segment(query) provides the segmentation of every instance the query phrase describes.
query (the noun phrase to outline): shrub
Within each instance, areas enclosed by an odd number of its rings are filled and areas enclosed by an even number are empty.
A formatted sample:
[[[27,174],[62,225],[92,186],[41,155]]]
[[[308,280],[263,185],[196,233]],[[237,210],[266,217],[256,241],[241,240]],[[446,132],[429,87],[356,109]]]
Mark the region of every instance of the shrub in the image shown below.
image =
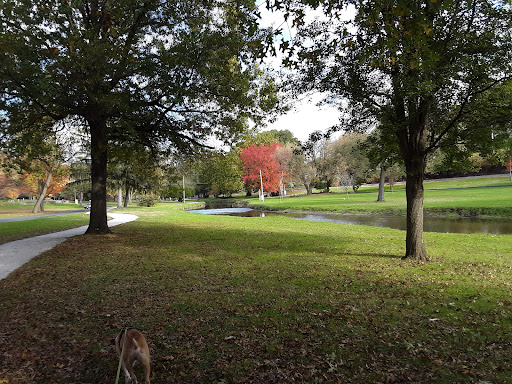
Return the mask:
[[[156,205],[156,204],[159,200],[157,196],[151,195],[143,195],[138,198],[138,206],[142,206],[149,207]]]

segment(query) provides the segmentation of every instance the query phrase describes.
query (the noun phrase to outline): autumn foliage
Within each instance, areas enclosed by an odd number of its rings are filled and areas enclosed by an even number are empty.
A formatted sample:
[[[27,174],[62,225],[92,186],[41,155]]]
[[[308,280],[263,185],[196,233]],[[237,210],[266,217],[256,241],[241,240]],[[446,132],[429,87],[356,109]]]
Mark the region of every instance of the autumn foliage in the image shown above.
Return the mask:
[[[36,196],[38,193],[38,184],[48,176],[41,172],[37,171],[31,172],[26,172],[22,174],[15,172],[5,172],[0,169],[0,198],[16,199],[20,196],[28,197],[31,196]],[[63,191],[70,180],[69,175],[69,166],[63,165],[53,174],[50,185],[46,194],[47,195],[54,195]]]
[[[270,145],[252,145],[241,150],[240,157],[243,163],[243,174],[242,179],[247,189],[251,190],[256,190],[260,189],[260,170],[262,175],[263,185],[264,192],[277,192],[280,188],[280,182],[283,172],[280,165],[274,156],[277,148],[282,146],[278,143],[274,143]]]
[[[46,193],[47,196],[57,194],[61,192],[65,189],[70,180],[69,176],[70,172],[68,165],[61,165],[56,171],[52,172],[52,176],[50,184]],[[38,195],[38,184],[42,181],[47,178],[47,174],[43,172],[35,172],[33,173],[26,173],[23,175],[25,183],[31,188],[30,191],[33,195]]]

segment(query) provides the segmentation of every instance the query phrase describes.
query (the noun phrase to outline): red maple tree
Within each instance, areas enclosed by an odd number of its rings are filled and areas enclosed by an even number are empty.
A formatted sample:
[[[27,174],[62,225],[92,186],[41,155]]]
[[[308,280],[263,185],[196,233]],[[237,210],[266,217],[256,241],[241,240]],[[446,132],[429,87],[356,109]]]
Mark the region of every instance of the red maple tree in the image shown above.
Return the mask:
[[[263,182],[263,190],[266,192],[277,192],[280,188],[280,181],[284,173],[274,156],[277,148],[282,146],[278,143],[274,143],[270,145],[252,145],[241,150],[240,157],[243,163],[243,174],[242,179],[245,185],[248,190],[257,190],[261,188],[260,177],[260,170]]]

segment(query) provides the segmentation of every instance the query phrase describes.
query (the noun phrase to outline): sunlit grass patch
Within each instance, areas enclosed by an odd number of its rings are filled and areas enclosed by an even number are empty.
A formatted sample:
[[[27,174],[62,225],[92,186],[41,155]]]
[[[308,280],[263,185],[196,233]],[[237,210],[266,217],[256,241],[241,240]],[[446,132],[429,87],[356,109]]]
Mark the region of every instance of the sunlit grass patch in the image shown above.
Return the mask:
[[[502,177],[457,179],[452,181],[431,181],[425,182],[424,210],[426,214],[437,215],[480,216],[499,216],[504,217],[512,215],[512,183],[507,175]],[[254,198],[246,200],[255,205],[270,209],[294,211],[324,211],[342,213],[352,213],[375,214],[381,213],[402,215],[406,213],[406,198],[404,185],[396,186],[395,192],[385,192],[385,202],[377,202],[377,187],[362,187],[355,193],[350,193],[348,199],[345,193],[318,194],[307,196],[268,197],[263,203]]]

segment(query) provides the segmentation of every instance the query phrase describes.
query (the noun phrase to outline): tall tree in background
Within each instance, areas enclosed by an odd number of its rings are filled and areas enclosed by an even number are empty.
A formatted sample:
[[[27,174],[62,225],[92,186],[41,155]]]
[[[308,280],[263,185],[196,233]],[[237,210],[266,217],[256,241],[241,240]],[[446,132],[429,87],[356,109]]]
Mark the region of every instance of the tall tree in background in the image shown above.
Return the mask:
[[[328,148],[330,158],[328,161],[333,164],[333,172],[338,178],[342,175],[348,175],[352,180],[352,188],[355,192],[362,184],[366,182],[370,172],[370,165],[369,160],[363,148],[367,146],[368,135],[360,133],[345,133],[333,142],[329,143]]]
[[[294,173],[299,175],[306,189],[308,195],[313,194],[313,187],[321,183],[328,188],[334,175],[334,164],[330,163],[328,159],[329,154],[327,147],[329,142],[329,138],[324,136],[321,131],[314,131],[309,135],[308,140],[301,143],[301,148],[294,152],[294,159],[293,163]]]
[[[143,145],[131,142],[133,143],[116,143],[110,146],[108,169],[108,185],[113,193],[118,195],[118,206],[122,206],[127,207],[130,197],[136,191],[144,194],[149,193],[158,195],[163,187],[165,177],[164,176],[165,172],[162,160],[156,155],[152,154],[150,150]],[[122,202],[120,196],[124,196]]]
[[[242,150],[240,156],[243,163],[243,172],[242,179],[245,185],[248,190],[257,190],[261,188],[260,171],[263,184],[263,190],[266,192],[275,192],[279,191],[281,178],[283,171],[274,156],[277,148],[281,146],[278,142],[271,145],[252,145]]]
[[[70,168],[71,175],[70,173],[71,181],[67,185],[67,190],[74,195],[75,200],[78,200],[78,204],[82,206],[84,198],[84,195],[88,195],[91,189],[90,170],[90,165],[88,164],[86,159],[78,159],[80,160],[71,163],[69,168]]]
[[[7,157],[3,165],[12,167],[20,173],[25,175],[25,182],[33,187],[33,192],[38,196],[33,209],[33,214],[44,210],[44,200],[49,194],[59,192],[64,189],[65,178],[69,176],[70,172],[68,167],[63,167],[64,164],[68,164],[81,150],[79,143],[80,136],[78,132],[76,122],[71,119],[64,119],[56,123],[49,117],[39,116],[37,120],[32,120],[30,112],[20,112],[17,116],[27,129],[21,129],[15,134],[6,134],[12,125],[5,122],[1,125],[2,141],[2,147]],[[11,121],[16,125],[17,121]]]
[[[255,57],[260,54],[266,34],[257,28],[257,9],[252,0],[161,1],[157,0],[79,0],[75,1],[35,0],[31,1],[3,0],[0,9],[0,112],[7,117],[10,136],[30,126],[17,117],[21,111],[36,120],[46,116],[58,121],[70,116],[80,116],[90,134],[92,203],[88,233],[107,233],[106,201],[108,142],[137,141],[155,149],[184,152],[194,145],[202,145],[212,135],[227,142],[237,138],[246,127],[248,118],[258,121],[274,106],[273,88],[254,64]]]
[[[277,141],[278,142],[282,145],[290,144],[295,145],[299,145],[299,141],[293,134],[290,130],[281,130],[271,129],[273,130],[265,131],[273,135]]]
[[[505,80],[512,71],[512,9],[502,1],[486,0],[345,0],[269,0],[269,8],[284,9],[286,16],[298,30],[292,41],[282,40],[281,48],[288,53],[284,63],[301,73],[296,84],[306,91],[316,90],[326,92],[330,101],[348,99],[350,103],[343,104],[343,111],[350,112],[347,127],[362,126],[366,129],[379,123],[386,129],[383,134],[393,137],[397,144],[406,169],[407,226],[405,259],[429,260],[423,239],[423,182],[427,156],[440,146],[449,145],[454,138],[472,138],[462,118],[479,108],[477,98]],[[324,17],[308,23],[305,16],[309,7],[322,9]],[[486,126],[472,127],[481,133]],[[355,17],[349,18],[349,10],[354,10]]]
[[[237,148],[233,148],[228,153],[218,152],[212,152],[207,154],[198,162],[198,166],[200,177],[200,181],[207,184],[208,192],[216,196],[222,195],[231,196],[232,194],[243,190],[242,175],[242,163]]]
[[[494,87],[487,92],[478,96],[477,101],[479,108],[464,116],[463,125],[464,131],[457,134],[472,135],[471,140],[462,141],[459,137],[452,137],[451,142],[458,145],[451,145],[442,149],[452,155],[454,151],[463,152],[457,155],[459,158],[466,159],[470,157],[475,153],[479,153],[483,158],[487,159],[490,163],[504,165],[508,163],[512,157],[512,81],[507,81],[502,85]],[[477,129],[483,126],[489,128],[483,131]]]
[[[380,170],[378,196],[377,201],[384,201],[384,189],[386,172],[389,174],[390,184],[392,186],[394,174],[397,173],[397,170],[401,161],[400,153],[397,142],[393,135],[389,135],[389,130],[379,125],[378,127],[371,132],[366,142],[365,151],[370,163],[370,166]]]

